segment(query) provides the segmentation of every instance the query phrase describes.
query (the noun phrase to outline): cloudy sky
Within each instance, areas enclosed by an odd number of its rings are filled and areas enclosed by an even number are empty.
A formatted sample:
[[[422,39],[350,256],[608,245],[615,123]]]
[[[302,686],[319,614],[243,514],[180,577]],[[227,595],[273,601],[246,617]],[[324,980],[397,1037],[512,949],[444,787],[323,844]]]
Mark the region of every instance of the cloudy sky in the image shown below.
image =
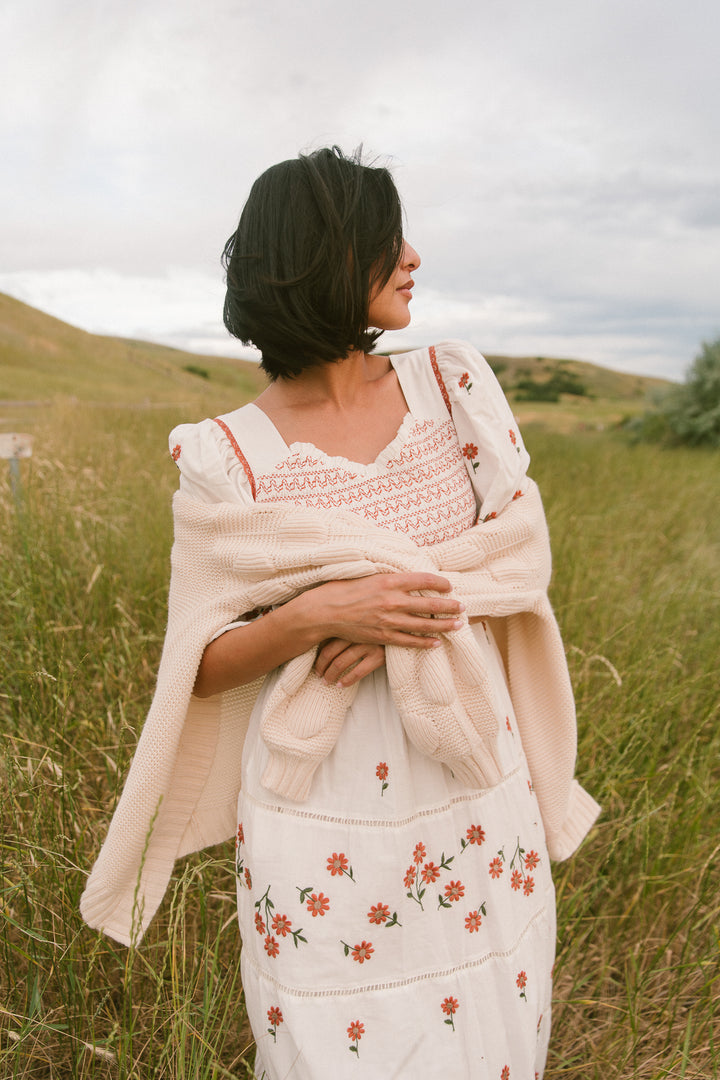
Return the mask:
[[[6,0],[0,8],[0,80],[1,198],[5,211],[0,260],[0,289],[86,329],[154,340],[206,352],[235,352],[221,322],[223,287],[219,256],[254,177],[267,166],[301,151],[336,142],[349,151],[359,143],[391,165],[406,206],[408,236],[422,255],[409,330],[382,339],[391,347],[464,336],[486,352],[573,356],[629,371],[680,378],[702,340],[720,336],[720,5],[706,0],[422,0],[411,3],[363,0]]]

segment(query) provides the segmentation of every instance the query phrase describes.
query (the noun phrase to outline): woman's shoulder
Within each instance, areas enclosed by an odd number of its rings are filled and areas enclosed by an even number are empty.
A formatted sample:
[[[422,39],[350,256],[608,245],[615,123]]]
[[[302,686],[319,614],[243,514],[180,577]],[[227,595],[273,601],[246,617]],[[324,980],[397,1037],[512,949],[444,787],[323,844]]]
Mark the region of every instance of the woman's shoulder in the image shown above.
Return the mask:
[[[180,489],[193,497],[208,503],[229,502],[252,503],[254,496],[252,474],[243,451],[244,431],[249,415],[250,406],[244,406],[227,414],[193,423],[184,423],[177,426],[170,432],[168,443],[171,455],[180,472]]]

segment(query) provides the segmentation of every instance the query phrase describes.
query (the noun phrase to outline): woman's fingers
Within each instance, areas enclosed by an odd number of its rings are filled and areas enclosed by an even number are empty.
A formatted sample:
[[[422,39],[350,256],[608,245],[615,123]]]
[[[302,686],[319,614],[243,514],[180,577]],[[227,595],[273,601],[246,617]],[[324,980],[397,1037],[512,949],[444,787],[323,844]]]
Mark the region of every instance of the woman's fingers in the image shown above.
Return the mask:
[[[326,682],[330,684],[339,684],[346,687],[354,684],[366,675],[384,665],[385,659],[385,651],[383,646],[370,644],[352,644],[348,642],[343,642],[339,639],[334,639],[327,644],[331,646],[323,660],[334,651],[338,645],[345,645],[324,668],[323,674]]]
[[[318,650],[314,665],[314,669],[318,675],[324,676],[329,666],[344,652],[353,644],[348,640],[337,638],[332,638],[322,644]]]

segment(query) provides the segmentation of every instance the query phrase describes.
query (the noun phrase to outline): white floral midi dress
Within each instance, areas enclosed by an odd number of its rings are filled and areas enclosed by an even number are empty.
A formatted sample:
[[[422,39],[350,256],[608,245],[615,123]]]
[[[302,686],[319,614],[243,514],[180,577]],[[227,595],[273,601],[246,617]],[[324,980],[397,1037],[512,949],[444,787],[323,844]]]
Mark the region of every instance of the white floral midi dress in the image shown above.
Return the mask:
[[[242,975],[248,1013],[257,1044],[256,1076],[274,1080],[387,1080],[416,1077],[422,1080],[530,1080],[543,1074],[550,1027],[551,974],[555,942],[555,903],[542,823],[516,726],[502,661],[488,628],[480,622],[474,629],[493,679],[503,779],[496,787],[480,790],[460,784],[447,767],[425,756],[407,740],[382,668],[363,679],[333,751],[317,769],[308,801],[298,804],[268,791],[260,783],[268,757],[259,729],[263,702],[277,675],[270,673],[256,703],[244,749],[236,853]],[[183,440],[184,482],[188,491],[211,500],[226,499],[231,484],[240,499],[349,509],[384,527],[408,533],[420,546],[451,538],[474,524],[478,510],[472,481],[478,445],[462,440],[447,410],[448,399],[483,388],[489,377],[475,353],[438,346],[442,387],[427,362],[428,378],[417,378],[417,366],[392,358],[410,409],[394,439],[370,466],[330,457],[308,443],[286,446],[268,418],[255,405],[198,426],[195,451]]]

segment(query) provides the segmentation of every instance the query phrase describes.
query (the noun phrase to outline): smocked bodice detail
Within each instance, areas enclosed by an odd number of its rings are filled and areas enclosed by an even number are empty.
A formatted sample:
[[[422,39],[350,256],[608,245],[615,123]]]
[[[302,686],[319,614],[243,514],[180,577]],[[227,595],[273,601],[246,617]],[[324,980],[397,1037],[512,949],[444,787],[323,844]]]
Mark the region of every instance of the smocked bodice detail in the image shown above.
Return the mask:
[[[432,418],[415,419],[409,413],[397,435],[372,464],[366,465],[327,455],[311,444],[292,444],[287,457],[268,471],[256,477],[256,501],[301,505],[321,509],[348,509],[365,517],[377,525],[407,534],[419,545],[428,545],[453,538],[474,524],[477,516],[476,501],[452,421]]]

